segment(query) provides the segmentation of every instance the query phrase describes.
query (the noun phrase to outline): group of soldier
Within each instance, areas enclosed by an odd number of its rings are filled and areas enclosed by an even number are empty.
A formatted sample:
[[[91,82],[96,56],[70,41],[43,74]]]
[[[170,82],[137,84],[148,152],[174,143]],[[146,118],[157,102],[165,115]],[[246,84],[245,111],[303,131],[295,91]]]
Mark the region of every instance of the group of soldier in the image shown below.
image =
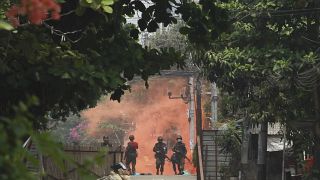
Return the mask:
[[[177,174],[182,175],[184,170],[185,158],[186,158],[187,150],[185,145],[182,141],[182,137],[180,136],[176,137],[177,142],[175,144],[173,148],[173,153],[170,159],[167,155],[168,150],[167,146],[163,141],[163,137],[159,136],[157,139],[158,142],[154,145],[153,150],[155,154],[156,164],[156,173],[157,175],[161,174],[162,175],[164,171],[165,160],[167,159],[172,163],[173,169],[176,175]],[[138,155],[137,151],[138,147],[138,143],[134,141],[134,136],[130,134],[129,139],[131,141],[129,141],[125,151],[125,156],[124,156],[127,168],[132,173],[130,174],[135,174],[136,170],[135,168],[136,164],[136,159]],[[177,168],[178,170],[180,172],[177,172]]]

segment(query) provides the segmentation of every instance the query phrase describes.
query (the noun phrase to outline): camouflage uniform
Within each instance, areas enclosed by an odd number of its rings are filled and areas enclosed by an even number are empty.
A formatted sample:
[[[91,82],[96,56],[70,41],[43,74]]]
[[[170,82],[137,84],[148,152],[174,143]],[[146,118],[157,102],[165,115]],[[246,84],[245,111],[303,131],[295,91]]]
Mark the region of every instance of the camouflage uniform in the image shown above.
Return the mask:
[[[159,170],[160,168],[160,173],[163,174],[165,161],[166,156],[167,152],[167,145],[161,141],[157,143],[156,143],[153,149],[153,150],[156,154],[155,153],[156,163],[157,175],[159,174]]]
[[[187,150],[184,143],[180,142],[177,142],[174,146],[173,151],[174,153],[172,157],[173,170],[174,170],[176,174],[176,163],[178,166],[179,174],[183,174],[184,169],[185,159],[187,152]]]
[[[111,142],[109,141],[109,137],[108,136],[104,136],[103,139],[103,141],[101,145],[102,147],[106,147],[111,148],[112,146]]]
[[[101,178],[97,179],[98,180],[130,180],[130,176],[128,176],[128,172],[126,167],[120,162],[121,163],[117,163],[111,166],[111,170],[108,176],[105,176]]]

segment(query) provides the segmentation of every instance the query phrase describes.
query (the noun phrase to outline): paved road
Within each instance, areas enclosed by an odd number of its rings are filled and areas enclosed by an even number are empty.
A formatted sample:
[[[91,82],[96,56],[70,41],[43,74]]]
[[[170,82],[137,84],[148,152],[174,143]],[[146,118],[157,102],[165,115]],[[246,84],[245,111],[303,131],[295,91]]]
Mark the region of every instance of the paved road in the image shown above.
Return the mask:
[[[151,176],[146,175],[142,175],[140,176],[130,176],[131,180],[196,180],[196,176],[155,176],[149,175]]]

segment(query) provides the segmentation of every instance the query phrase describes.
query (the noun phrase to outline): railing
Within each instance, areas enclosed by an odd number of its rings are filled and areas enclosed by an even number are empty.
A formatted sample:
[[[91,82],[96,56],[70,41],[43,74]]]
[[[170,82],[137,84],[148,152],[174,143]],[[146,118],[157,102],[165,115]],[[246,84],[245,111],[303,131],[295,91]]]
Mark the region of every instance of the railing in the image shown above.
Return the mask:
[[[197,136],[197,140],[198,144],[197,142],[198,157],[198,161],[199,167],[198,166],[200,173],[200,180],[204,180],[204,174],[203,163],[202,154],[202,150],[200,138],[201,137]]]
[[[207,172],[208,165],[207,161],[208,163],[208,146],[206,145],[204,145],[204,151],[206,151],[202,154],[204,157],[203,156],[204,162],[203,161],[204,167],[203,169],[204,171],[204,176],[207,177],[206,171]]]
[[[92,164],[91,166],[85,167],[83,165],[86,161],[94,158],[101,153],[101,148],[103,148],[100,144],[92,145],[81,145],[65,144],[63,149],[66,154],[72,159],[72,162],[64,161],[64,167],[66,168],[64,171],[59,168],[52,158],[44,156],[35,148],[30,137],[23,143],[23,148],[34,151],[34,153],[38,153],[36,158],[41,162],[37,166],[33,167],[32,163],[31,163],[24,159],[26,166],[30,166],[29,170],[38,173],[46,174],[46,177],[42,177],[45,179],[54,179],[58,180],[67,179],[71,179],[76,180],[81,179],[79,172],[77,171],[80,167],[85,169],[88,172],[98,177],[101,177],[109,174],[110,170],[110,166],[114,164],[123,160],[124,152],[122,147],[113,148],[108,151],[108,153],[103,156],[103,163],[99,164]]]
[[[26,166],[29,171],[35,172],[37,173],[41,171],[42,173],[43,171],[42,156],[34,149],[33,148],[35,147],[32,147],[32,139],[30,135],[27,140],[23,143],[22,147],[27,151],[29,151],[29,153],[37,159],[39,160],[39,166],[34,164],[27,160],[27,159],[24,155],[22,158],[23,164],[24,162]]]
[[[31,143],[31,137],[30,135],[28,139],[27,139],[23,145],[23,148],[29,148],[29,147]]]
[[[101,152],[101,145],[64,145],[64,150],[67,155],[71,156],[73,160],[77,166],[82,167],[84,162],[88,159],[92,159]],[[103,163],[90,166],[85,168],[86,171],[91,173],[98,177],[101,177],[109,174],[111,165],[122,161],[124,152],[120,147],[116,149],[112,149],[108,151],[108,153],[103,156]],[[67,173],[63,173],[54,163],[51,158],[46,157],[44,160],[44,164],[45,170],[47,175],[54,179],[70,179],[77,180],[81,178],[77,171],[78,167],[69,163],[70,162],[64,162],[67,169]]]

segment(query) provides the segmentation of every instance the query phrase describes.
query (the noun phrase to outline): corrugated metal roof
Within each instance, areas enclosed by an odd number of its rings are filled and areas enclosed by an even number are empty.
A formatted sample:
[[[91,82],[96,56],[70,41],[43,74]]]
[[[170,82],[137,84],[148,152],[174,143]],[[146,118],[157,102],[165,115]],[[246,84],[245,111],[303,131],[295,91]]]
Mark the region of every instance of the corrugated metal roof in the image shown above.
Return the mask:
[[[283,149],[283,143],[284,143],[282,138],[280,137],[270,136],[272,137],[268,137],[267,142],[267,151],[270,152],[282,151]],[[288,144],[288,142],[286,142],[286,149],[291,148],[291,145]]]
[[[282,133],[282,127],[280,123],[268,123],[268,135],[279,135],[277,134],[281,135]],[[259,124],[256,124],[252,125],[250,129],[248,131],[252,134],[259,134],[261,125]]]

